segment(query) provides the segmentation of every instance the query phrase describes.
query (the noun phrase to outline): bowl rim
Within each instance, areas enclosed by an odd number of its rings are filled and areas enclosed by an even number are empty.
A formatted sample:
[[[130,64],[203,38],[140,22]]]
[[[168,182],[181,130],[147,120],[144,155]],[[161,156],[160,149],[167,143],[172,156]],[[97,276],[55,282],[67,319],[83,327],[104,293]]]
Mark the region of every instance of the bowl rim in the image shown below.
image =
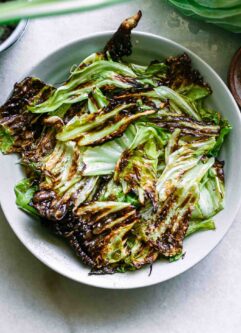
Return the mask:
[[[66,271],[52,264],[44,257],[34,251],[28,243],[26,245],[24,238],[21,234],[16,233],[14,227],[10,221],[11,219],[7,210],[4,206],[1,205],[2,210],[9,225],[17,237],[26,248],[39,260],[48,267],[62,275],[74,281],[86,285],[106,289],[124,290],[131,289],[136,289],[155,285],[169,280],[187,271],[195,266],[211,253],[221,241],[227,233],[233,223],[241,204],[241,196],[240,196],[232,215],[233,217],[221,236],[211,249],[202,256],[192,261],[192,263],[187,266],[183,265],[178,271],[173,273],[159,281],[153,281],[142,283],[137,281],[137,283],[133,286],[118,286],[114,285],[104,286],[100,283],[93,281],[89,281],[79,279]],[[233,102],[233,105],[237,112],[239,121],[241,127],[241,115],[238,107],[232,95],[227,86],[214,69],[203,60],[194,52],[172,40],[155,34],[140,31],[136,31],[131,34],[134,37],[142,36],[157,39],[166,42],[180,49],[184,52],[186,52],[194,59],[206,67],[225,90]],[[110,38],[115,31],[113,30],[109,30],[107,31],[99,32],[86,35],[80,38],[78,38],[58,48],[54,51],[46,55],[43,59],[39,61],[22,76],[24,77],[30,75],[36,67],[46,61],[46,59],[57,54],[66,48],[78,43],[85,42],[93,38],[103,37]]]
[[[6,50],[11,46],[21,37],[25,30],[29,20],[25,19],[20,21],[19,22],[16,27],[10,35],[4,42],[0,44],[0,53]]]
[[[241,109],[241,96],[238,90],[238,85],[240,85],[241,87],[241,76],[239,80],[238,75],[239,75],[238,71],[239,67],[239,62],[241,65],[241,47],[237,49],[237,50],[234,54],[231,61],[228,72],[228,84],[230,89],[232,93],[234,98]],[[238,79],[239,81],[238,84],[237,81]]]

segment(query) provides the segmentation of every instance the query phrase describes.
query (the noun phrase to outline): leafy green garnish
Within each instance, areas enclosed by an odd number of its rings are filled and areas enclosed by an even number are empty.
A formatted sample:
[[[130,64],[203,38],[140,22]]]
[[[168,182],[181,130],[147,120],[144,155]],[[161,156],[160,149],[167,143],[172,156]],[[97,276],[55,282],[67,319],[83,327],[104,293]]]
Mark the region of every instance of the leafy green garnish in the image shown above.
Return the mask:
[[[180,260],[182,258],[183,259],[185,255],[185,253],[182,253],[182,252],[178,254],[169,258],[169,261],[170,263],[173,262]]]
[[[220,133],[217,139],[216,143],[214,147],[210,152],[210,155],[216,157],[219,155],[221,148],[223,144],[225,138],[229,133],[231,131],[232,127],[227,120],[224,119],[223,121],[222,119],[220,124],[221,128]]]
[[[35,217],[39,217],[39,213],[38,212],[34,207],[30,206],[34,193],[38,190],[38,186],[36,185],[32,185],[31,180],[27,178],[22,180],[15,186],[14,192],[15,190],[16,202],[17,206],[24,211],[31,215]]]
[[[0,149],[2,153],[7,153],[12,146],[14,142],[14,140],[9,130],[3,126],[0,126]]]
[[[209,88],[205,86],[201,86],[196,84],[192,84],[187,86],[182,87],[182,85],[177,91],[187,97],[190,101],[196,101],[204,98],[210,95],[210,93],[211,93]]]
[[[214,221],[211,219],[206,219],[208,220],[196,221],[191,221],[188,228],[186,235],[186,237],[196,232],[201,231],[210,230],[214,230],[216,229]]]

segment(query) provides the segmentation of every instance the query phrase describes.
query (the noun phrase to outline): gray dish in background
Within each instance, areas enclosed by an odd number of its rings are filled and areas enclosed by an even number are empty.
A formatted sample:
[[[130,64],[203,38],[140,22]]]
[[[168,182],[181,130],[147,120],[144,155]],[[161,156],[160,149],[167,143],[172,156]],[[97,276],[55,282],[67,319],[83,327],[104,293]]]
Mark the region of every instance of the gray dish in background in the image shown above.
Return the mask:
[[[25,30],[28,22],[28,20],[21,20],[17,25],[13,32],[11,34],[4,42],[0,44],[0,53],[7,49],[11,46],[21,37]]]

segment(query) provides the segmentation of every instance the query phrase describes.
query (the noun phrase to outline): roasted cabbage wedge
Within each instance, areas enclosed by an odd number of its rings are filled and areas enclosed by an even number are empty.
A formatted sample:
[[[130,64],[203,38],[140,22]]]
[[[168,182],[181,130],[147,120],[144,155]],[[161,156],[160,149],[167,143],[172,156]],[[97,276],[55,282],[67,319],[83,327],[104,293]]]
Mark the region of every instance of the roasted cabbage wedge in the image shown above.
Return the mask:
[[[58,87],[53,87],[31,76],[15,85],[11,96],[0,109],[0,148],[3,153],[19,153],[26,176],[15,187],[16,203],[20,209],[40,220],[42,224],[69,244],[84,263],[90,266],[92,274],[120,272],[138,269],[161,258],[168,258],[171,262],[183,257],[183,239],[197,231],[215,229],[213,218],[224,206],[225,193],[223,163],[217,159],[225,137],[231,129],[230,124],[217,112],[208,108],[205,103],[212,90],[197,71],[192,68],[189,56],[185,54],[154,61],[147,66],[126,62],[122,58],[131,54],[131,31],[141,18],[141,11],[124,21],[103,50],[89,56],[73,69],[65,83]]]

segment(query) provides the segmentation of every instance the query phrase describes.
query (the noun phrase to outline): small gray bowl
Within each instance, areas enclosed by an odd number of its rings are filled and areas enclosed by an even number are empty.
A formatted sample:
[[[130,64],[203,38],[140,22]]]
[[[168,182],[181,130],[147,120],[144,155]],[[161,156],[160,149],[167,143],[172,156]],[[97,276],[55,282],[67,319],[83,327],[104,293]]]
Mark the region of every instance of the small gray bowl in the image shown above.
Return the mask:
[[[0,44],[0,53],[7,49],[11,46],[21,37],[24,32],[28,22],[28,20],[21,20],[17,25],[13,32],[11,34],[4,42]]]

